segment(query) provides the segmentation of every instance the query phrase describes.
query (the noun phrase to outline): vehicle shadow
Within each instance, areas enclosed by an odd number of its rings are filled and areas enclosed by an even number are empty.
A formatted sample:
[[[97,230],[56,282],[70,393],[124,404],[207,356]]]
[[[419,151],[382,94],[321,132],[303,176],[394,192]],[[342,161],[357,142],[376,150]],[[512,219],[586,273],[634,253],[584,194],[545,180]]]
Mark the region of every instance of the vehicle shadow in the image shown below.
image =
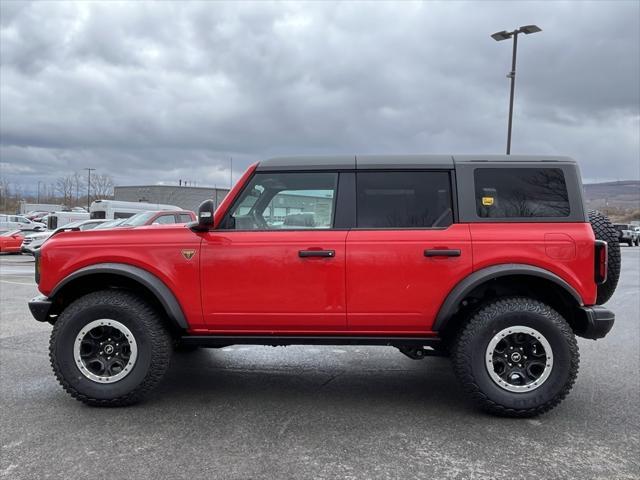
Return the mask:
[[[334,412],[356,410],[364,407],[398,412],[419,410],[475,412],[473,406],[465,397],[454,376],[448,359],[435,357],[419,361],[407,359],[394,351],[379,358],[360,358],[347,352],[343,361],[322,361],[322,355],[316,355],[317,362],[310,362],[297,356],[274,359],[260,353],[245,354],[204,349],[193,353],[176,355],[168,373],[151,401],[163,404],[177,402],[184,407],[185,403],[219,405],[233,404],[248,409],[282,409],[326,410],[328,404]]]

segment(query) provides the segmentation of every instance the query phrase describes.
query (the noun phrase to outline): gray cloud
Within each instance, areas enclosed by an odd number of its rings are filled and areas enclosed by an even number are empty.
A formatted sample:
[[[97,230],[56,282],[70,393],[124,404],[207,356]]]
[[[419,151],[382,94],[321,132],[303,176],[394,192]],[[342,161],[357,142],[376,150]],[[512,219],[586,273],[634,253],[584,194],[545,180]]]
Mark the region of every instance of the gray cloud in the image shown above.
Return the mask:
[[[487,36],[494,31],[535,22],[545,30],[520,41],[513,153],[569,154],[579,160],[587,180],[640,177],[640,3],[614,2],[329,3],[138,3],[2,2],[0,28],[0,151],[2,175],[25,186],[88,166],[113,175],[119,184],[174,182],[185,177],[203,184],[228,184],[230,155],[234,157],[235,177],[252,161],[279,154],[420,152],[495,153],[504,151],[511,42],[496,43]]]

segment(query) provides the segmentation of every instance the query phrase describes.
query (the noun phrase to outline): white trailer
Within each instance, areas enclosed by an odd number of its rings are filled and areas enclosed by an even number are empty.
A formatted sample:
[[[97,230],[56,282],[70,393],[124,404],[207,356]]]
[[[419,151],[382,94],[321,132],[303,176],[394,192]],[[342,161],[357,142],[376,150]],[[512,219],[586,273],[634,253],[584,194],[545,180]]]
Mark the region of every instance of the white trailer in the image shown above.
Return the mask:
[[[47,217],[47,228],[50,230],[54,230],[76,221],[89,219],[89,213],[85,212],[63,211],[60,211],[51,213]]]
[[[49,204],[37,203],[28,203],[21,201],[19,205],[20,214],[25,214],[31,212],[48,212],[50,213],[58,211],[62,211],[65,207],[64,205]]]
[[[110,200],[95,200],[90,207],[90,219],[102,219],[111,220],[130,217],[137,213],[144,211],[181,210],[182,208],[172,205],[142,202],[133,202]]]

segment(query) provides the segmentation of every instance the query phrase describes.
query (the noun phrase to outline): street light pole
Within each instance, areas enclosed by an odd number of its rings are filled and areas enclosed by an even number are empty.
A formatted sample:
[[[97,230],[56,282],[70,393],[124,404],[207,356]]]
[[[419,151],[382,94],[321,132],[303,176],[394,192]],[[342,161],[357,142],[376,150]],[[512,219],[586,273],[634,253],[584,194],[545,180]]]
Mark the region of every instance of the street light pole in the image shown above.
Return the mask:
[[[509,103],[508,128],[506,154],[509,155],[511,150],[512,127],[515,86],[516,68],[517,46],[518,35],[519,31],[516,31],[513,36],[512,66],[510,73],[508,75],[510,78],[510,98]]]
[[[43,181],[38,181],[38,185],[37,198],[37,202],[39,205],[40,201],[40,185],[42,182]]]
[[[495,33],[490,37],[499,42],[513,37],[512,62],[511,71],[507,74],[507,78],[510,78],[510,94],[509,105],[508,124],[507,141],[506,154],[510,156],[511,150],[512,129],[515,86],[516,68],[517,48],[518,34],[523,33],[530,34],[542,31],[537,25],[528,25],[527,26],[523,26],[511,32],[503,31]]]
[[[91,177],[91,172],[95,170],[95,168],[85,168],[83,169],[88,171],[88,180],[87,199],[87,210],[89,213],[90,207],[90,197]]]

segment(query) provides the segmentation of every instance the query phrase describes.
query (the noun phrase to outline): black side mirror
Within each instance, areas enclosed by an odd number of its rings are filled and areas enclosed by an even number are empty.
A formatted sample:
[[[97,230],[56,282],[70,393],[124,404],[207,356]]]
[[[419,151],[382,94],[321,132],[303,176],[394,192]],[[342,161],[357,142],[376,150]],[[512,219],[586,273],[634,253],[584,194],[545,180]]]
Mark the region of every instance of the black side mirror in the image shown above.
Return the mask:
[[[198,217],[197,222],[192,223],[190,226],[191,229],[197,231],[209,231],[213,227],[214,223],[214,214],[215,206],[213,200],[209,199],[202,202],[198,209]]]

